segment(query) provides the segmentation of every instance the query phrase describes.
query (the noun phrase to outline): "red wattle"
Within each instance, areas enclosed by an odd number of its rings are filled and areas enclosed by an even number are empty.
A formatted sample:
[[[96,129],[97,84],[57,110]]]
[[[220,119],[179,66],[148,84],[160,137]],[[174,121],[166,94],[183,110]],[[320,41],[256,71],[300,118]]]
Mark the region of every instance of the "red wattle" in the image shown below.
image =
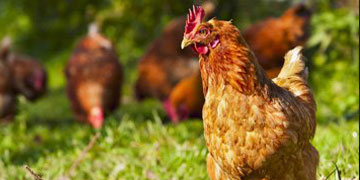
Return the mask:
[[[208,47],[205,45],[197,43],[195,43],[195,48],[198,54],[203,55],[207,54],[209,51]]]

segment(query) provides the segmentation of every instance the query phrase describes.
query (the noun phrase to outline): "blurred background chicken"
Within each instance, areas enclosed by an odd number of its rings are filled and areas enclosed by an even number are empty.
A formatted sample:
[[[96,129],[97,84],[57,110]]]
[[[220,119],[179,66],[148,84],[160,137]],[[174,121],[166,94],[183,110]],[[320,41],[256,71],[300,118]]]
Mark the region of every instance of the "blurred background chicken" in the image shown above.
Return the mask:
[[[73,112],[77,119],[82,122],[88,122],[95,128],[101,128],[106,114],[115,109],[119,105],[123,78],[122,67],[118,61],[117,55],[110,41],[100,34],[98,32],[98,28],[95,24],[91,24],[89,27],[88,35],[80,41],[68,63],[67,63],[65,71],[67,80],[67,86],[66,88],[68,96],[71,102]]]
[[[255,54],[260,64],[266,71],[267,76],[270,78],[276,77],[279,73],[283,65],[285,53],[298,45],[303,45],[308,38],[309,32],[309,24],[311,15],[311,11],[302,3],[290,8],[279,18],[269,18],[256,24],[255,24],[244,30],[244,38]],[[168,103],[164,103],[164,108],[170,119],[174,122],[191,117],[198,117],[191,115],[201,114],[202,106],[198,105],[204,103],[204,98],[202,92],[200,77],[196,72],[190,78],[186,78],[177,84],[170,94]],[[197,78],[198,80],[190,81],[187,79],[194,79]],[[189,92],[193,92],[193,94],[187,93]]]
[[[307,80],[308,74],[300,47],[295,48],[285,56],[285,63],[278,77],[272,80],[268,78],[238,29],[229,21],[222,21],[213,19],[207,22],[200,22],[203,18],[203,9],[199,7],[191,13],[192,18],[187,20],[182,47],[190,46],[194,47],[199,56],[200,67],[205,101],[203,111],[204,131],[206,144],[209,151],[207,162],[208,174],[212,180],[238,179],[271,180],[279,179],[296,180],[315,180],[319,157],[317,150],[311,145],[310,140],[314,137],[316,126],[316,106],[312,91],[309,87]]]
[[[13,75],[11,70],[9,61],[8,60],[10,44],[10,39],[8,38],[3,39],[3,40],[1,44],[0,51],[0,122],[7,122],[11,121],[14,117],[14,115],[16,108],[16,95],[14,90],[13,81]]]
[[[312,12],[303,4],[299,4],[287,10],[281,17],[277,18],[270,18],[258,23],[243,31],[243,35],[246,41],[255,54],[259,62],[263,68],[269,72],[268,74],[270,78],[276,77],[280,71],[284,61],[283,58],[286,52],[295,47],[299,45],[304,45],[309,36],[309,25]]]
[[[136,99],[141,100],[145,98],[154,98],[162,100],[168,97],[171,90],[180,80],[191,75],[199,70],[196,54],[189,48],[182,50],[180,49],[180,45],[183,33],[183,28],[185,25],[186,16],[182,16],[172,20],[159,37],[152,42],[143,56],[140,60],[138,66],[138,79],[135,86]],[[209,1],[202,5],[208,15],[212,14],[215,8],[214,4]]]
[[[25,96],[26,100],[35,101],[46,93],[47,89],[47,73],[45,68],[38,60],[23,54],[11,51],[12,41],[10,37],[5,37],[3,41],[8,41],[7,46],[2,48],[8,52],[6,57],[10,67],[13,74],[13,81],[15,93],[21,95]]]

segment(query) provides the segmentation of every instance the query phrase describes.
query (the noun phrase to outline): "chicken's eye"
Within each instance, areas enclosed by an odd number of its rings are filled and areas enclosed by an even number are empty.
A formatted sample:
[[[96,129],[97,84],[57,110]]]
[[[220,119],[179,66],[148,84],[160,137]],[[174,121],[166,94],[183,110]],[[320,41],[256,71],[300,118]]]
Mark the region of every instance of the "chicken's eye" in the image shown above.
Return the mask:
[[[206,35],[207,31],[206,29],[200,29],[198,32],[199,34]]]

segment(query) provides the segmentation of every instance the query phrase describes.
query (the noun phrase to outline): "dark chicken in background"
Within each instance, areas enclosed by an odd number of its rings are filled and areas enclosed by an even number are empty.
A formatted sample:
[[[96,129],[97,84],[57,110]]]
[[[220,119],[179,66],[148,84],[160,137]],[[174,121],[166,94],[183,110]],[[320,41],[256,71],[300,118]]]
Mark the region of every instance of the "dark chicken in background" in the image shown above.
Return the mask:
[[[186,17],[178,17],[170,22],[168,26],[164,30],[161,35],[152,42],[143,56],[140,60],[138,66],[138,79],[135,86],[135,93],[138,100],[142,100],[146,98],[154,98],[162,100],[168,98],[171,90],[180,80],[191,75],[199,70],[196,54],[189,47],[182,51],[179,46],[181,41],[185,24]],[[209,15],[214,11],[214,4],[210,2],[205,2],[202,6]]]
[[[9,63],[11,70],[13,74],[13,82],[15,93],[21,95],[25,96],[26,99],[30,101],[34,101],[43,96],[47,91],[47,73],[45,68],[38,60],[28,56],[11,51],[11,41],[10,37],[5,37],[3,41],[9,41],[7,49],[7,54],[6,58]]]
[[[14,90],[13,79],[13,75],[12,71],[10,67],[9,59],[8,57],[10,53],[9,51],[10,45],[10,39],[5,38],[7,39],[3,39],[0,49],[0,122],[8,122],[12,120],[13,120],[16,108],[16,94]]]
[[[47,89],[47,74],[45,68],[36,60],[27,56],[13,52],[12,53],[11,46],[11,37],[5,37],[2,41],[0,52],[0,115],[0,119],[3,119],[5,121],[11,121],[14,117],[16,106],[16,95],[23,95],[27,100],[34,101],[46,93]]]
[[[279,75],[273,79],[268,78],[248,45],[238,29],[229,21],[225,21],[213,19],[206,22],[202,22],[204,12],[201,7],[194,8],[186,23],[184,38],[182,42],[182,47],[193,46],[198,54],[205,102],[202,112],[206,145],[208,150],[207,165],[208,174],[212,180],[238,180],[242,179],[257,180],[315,180],[317,167],[319,162],[319,154],[309,141],[314,137],[316,128],[316,104],[311,90],[307,81],[308,73],[300,46],[288,52],[285,57],[285,62]]]
[[[123,74],[122,67],[118,60],[117,54],[111,42],[99,33],[96,24],[89,25],[88,35],[80,41],[68,63],[67,63],[65,71],[67,80],[67,84],[66,88],[68,96],[71,102],[73,112],[77,119],[82,122],[88,122],[95,128],[101,128],[106,114],[117,108],[119,104],[121,96],[121,89],[123,81]]]
[[[303,45],[308,38],[309,34],[308,32],[311,15],[311,11],[303,4],[299,4],[289,9],[279,18],[269,18],[254,25],[244,30],[243,34],[244,38],[251,49],[252,49],[260,64],[266,71],[267,76],[270,78],[275,78],[279,73],[282,67],[284,60],[284,55],[290,50],[298,45]],[[178,83],[174,88],[170,94],[169,99],[164,105],[164,108],[171,120],[175,123],[189,117],[198,117],[197,114],[201,114],[203,107],[198,105],[204,103],[204,98],[202,93],[200,77],[198,74],[194,73],[191,78],[186,78]],[[188,80],[193,78],[197,78],[199,80],[189,82]],[[193,91],[193,94],[188,93]]]

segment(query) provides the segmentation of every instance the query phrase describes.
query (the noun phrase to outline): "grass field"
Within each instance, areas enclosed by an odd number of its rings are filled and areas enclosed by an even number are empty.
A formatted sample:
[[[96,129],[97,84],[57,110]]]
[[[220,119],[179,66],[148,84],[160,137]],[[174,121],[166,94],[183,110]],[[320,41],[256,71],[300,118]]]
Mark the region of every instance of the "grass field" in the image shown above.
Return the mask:
[[[69,174],[69,169],[80,155],[96,132],[86,125],[82,126],[72,119],[69,109],[69,105],[61,88],[50,92],[47,97],[34,104],[29,104],[20,98],[20,112],[14,123],[1,127],[0,134],[1,139],[0,144],[0,180],[15,179],[31,179],[29,173],[24,169],[24,165],[28,165],[45,179],[53,180],[76,179],[144,179],[174,180],[181,179],[207,179],[205,159],[207,152],[204,142],[202,122],[198,120],[190,120],[178,125],[173,125],[164,120],[164,114],[157,102],[147,101],[140,104],[132,103],[124,105],[111,116],[107,118],[105,126],[99,133],[101,134],[93,146],[74,170]],[[342,178],[359,178],[359,137],[358,120],[336,123],[328,123],[318,124],[317,132],[313,143],[320,153],[321,159],[318,174],[328,176],[335,168],[335,164],[340,168]],[[335,175],[331,175],[329,179],[335,179]]]

